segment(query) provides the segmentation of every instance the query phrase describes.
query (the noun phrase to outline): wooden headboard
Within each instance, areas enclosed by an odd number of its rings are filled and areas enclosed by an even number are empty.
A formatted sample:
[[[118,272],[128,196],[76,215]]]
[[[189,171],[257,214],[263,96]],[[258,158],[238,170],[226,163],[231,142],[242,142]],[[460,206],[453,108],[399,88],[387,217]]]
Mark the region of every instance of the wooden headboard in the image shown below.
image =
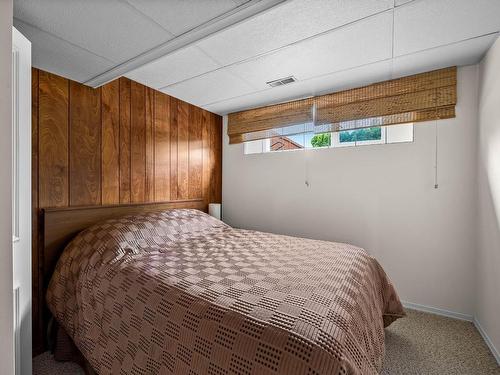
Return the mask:
[[[104,220],[131,214],[135,214],[154,211],[184,208],[192,208],[206,211],[206,202],[202,199],[190,199],[156,203],[123,204],[119,205],[92,206],[76,207],[49,208],[43,209],[43,246],[42,263],[40,269],[43,285],[40,292],[41,293],[40,300],[45,301],[45,294],[53,272],[60,256],[66,246],[78,233],[92,225]],[[44,307],[40,313],[42,315],[40,319],[43,325],[45,334],[50,314],[44,303]],[[46,337],[44,337],[44,342],[47,342]]]

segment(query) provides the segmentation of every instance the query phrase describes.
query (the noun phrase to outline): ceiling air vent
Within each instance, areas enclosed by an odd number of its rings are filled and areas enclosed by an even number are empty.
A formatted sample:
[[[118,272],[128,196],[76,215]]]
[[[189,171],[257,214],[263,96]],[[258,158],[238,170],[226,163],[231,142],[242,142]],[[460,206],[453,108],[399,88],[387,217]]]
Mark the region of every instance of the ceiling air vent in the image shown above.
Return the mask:
[[[271,81],[267,82],[266,82],[269,86],[274,87],[285,85],[292,83],[297,81],[295,77],[291,76],[287,77]]]

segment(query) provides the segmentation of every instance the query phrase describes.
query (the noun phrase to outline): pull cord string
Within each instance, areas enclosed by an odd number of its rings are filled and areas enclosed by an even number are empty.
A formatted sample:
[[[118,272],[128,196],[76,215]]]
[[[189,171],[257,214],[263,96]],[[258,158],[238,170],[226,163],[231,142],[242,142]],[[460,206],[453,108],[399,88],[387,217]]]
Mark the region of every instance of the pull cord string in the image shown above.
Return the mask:
[[[439,138],[438,127],[437,123],[439,118],[438,115],[437,98],[438,94],[436,89],[434,100],[435,120],[434,119],[435,135],[435,148],[434,179],[434,189],[438,189],[439,186],[438,181],[438,150]]]
[[[308,154],[310,150],[309,150],[306,148],[305,148],[304,152],[305,160],[304,158],[305,178],[305,183],[306,187],[310,187],[309,176],[309,162],[308,160],[309,156]]]
[[[438,189],[439,186],[438,181],[438,140],[439,142],[438,131],[437,121],[436,119],[434,124],[435,130],[435,153],[434,178],[434,189]]]
[[[309,173],[309,154],[310,150],[306,147],[306,142],[305,138],[307,133],[304,133],[304,166],[305,178],[304,182],[306,186],[306,187],[310,188]],[[312,111],[312,121],[313,131],[315,131],[316,121],[316,104],[317,103],[313,102]]]

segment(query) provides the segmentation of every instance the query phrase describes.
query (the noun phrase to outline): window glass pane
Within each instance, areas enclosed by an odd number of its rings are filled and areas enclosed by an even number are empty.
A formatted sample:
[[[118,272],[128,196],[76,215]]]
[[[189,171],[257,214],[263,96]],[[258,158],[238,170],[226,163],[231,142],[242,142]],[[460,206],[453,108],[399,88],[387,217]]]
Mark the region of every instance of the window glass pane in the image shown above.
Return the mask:
[[[290,142],[290,148],[288,149],[301,149],[305,148],[305,133],[300,133],[302,134],[297,134],[288,136],[288,138]]]
[[[305,148],[309,149],[313,147],[311,143],[311,141],[315,135],[316,134],[312,131],[310,131],[304,134],[304,142]]]
[[[340,143],[349,142],[365,141],[382,140],[382,134],[381,127],[373,127],[371,128],[364,128],[355,130],[347,131],[342,131],[338,133],[340,134],[339,139]]]
[[[412,142],[413,140],[413,125],[412,123],[406,124],[387,126],[386,129],[386,133],[387,143],[391,143]]]
[[[270,139],[265,139],[261,142],[263,142],[263,151],[261,152],[270,152],[271,150],[271,139],[269,138]]]
[[[262,153],[263,151],[263,140],[258,140],[254,141],[248,141],[244,143],[244,153],[247,154]]]
[[[285,136],[277,136],[273,137],[269,140],[270,142],[270,151],[277,151],[296,150],[304,148],[304,133],[300,134]]]
[[[346,147],[355,146],[355,142],[340,142],[340,133],[342,132],[333,132],[335,133],[331,133],[332,145],[332,147]]]
[[[318,134],[315,134],[311,137],[310,142],[312,148],[329,147],[331,146],[331,133],[322,133]]]

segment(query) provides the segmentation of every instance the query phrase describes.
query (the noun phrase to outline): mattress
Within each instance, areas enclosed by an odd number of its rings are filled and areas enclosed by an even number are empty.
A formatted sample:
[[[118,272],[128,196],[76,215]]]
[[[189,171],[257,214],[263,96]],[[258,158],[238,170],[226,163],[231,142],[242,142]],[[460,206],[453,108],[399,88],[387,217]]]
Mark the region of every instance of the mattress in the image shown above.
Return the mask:
[[[173,210],[126,217],[106,221],[84,230],[67,246],[58,262],[47,292],[47,302],[51,312],[98,374],[146,374],[275,375],[377,374],[381,370],[384,356],[384,327],[405,314],[394,288],[378,262],[363,249],[347,244],[313,240],[233,228],[197,210]]]

